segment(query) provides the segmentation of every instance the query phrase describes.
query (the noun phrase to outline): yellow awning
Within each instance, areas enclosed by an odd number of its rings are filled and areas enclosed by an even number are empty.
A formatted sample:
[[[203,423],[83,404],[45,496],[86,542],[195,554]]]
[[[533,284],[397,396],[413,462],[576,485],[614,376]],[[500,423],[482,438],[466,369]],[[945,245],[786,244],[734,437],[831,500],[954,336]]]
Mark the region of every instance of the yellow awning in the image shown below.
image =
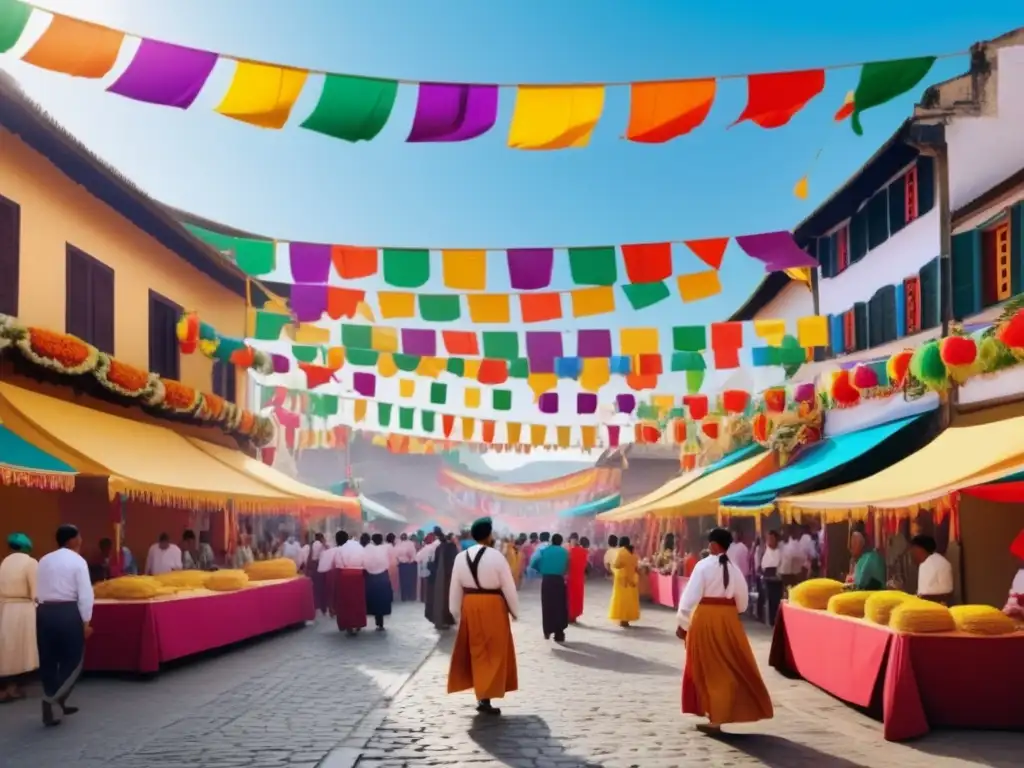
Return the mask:
[[[309,486],[239,451],[231,450],[206,441],[193,438],[185,438],[191,443],[222,464],[255,480],[270,486],[280,492],[308,502],[310,506],[336,509],[340,512],[359,517],[362,509],[359,502],[356,498],[339,496],[332,493]]]
[[[285,510],[299,505],[295,498],[224,465],[180,435],[168,429],[116,416],[0,382],[0,418],[8,428],[27,441],[65,462],[83,474],[109,476],[110,496],[122,494],[160,505],[222,508],[230,501],[236,509],[252,511],[271,509]]]
[[[683,488],[700,477],[705,468],[699,468],[687,472],[671,480],[649,493],[622,506],[597,515],[595,519],[607,522],[620,521],[642,517],[650,506],[660,501],[669,495]]]
[[[695,517],[718,514],[718,499],[729,494],[736,492],[776,470],[778,466],[774,452],[765,452],[723,468],[701,477],[682,489],[654,504],[648,511],[659,517]]]
[[[778,501],[783,508],[813,510],[844,509],[856,511],[869,507],[884,508],[902,508],[934,499],[960,488],[983,482],[988,476],[1010,470],[1024,462],[1024,416],[998,420],[985,420],[985,413],[980,413],[964,418],[942,432],[930,443],[915,453],[867,478],[823,491],[783,498]]]

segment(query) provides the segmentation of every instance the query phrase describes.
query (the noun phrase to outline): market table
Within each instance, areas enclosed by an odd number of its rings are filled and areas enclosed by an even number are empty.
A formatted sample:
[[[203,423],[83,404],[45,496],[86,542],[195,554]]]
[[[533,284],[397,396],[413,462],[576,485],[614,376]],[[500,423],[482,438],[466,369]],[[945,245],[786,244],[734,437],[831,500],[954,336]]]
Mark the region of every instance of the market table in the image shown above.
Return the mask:
[[[797,675],[846,702],[869,710],[876,715],[881,712],[884,736],[888,741],[901,741],[925,735],[933,728],[1024,730],[1024,707],[1019,704],[1024,685],[1024,632],[993,637],[961,633],[915,634],[899,633],[867,621],[803,608],[782,602],[776,624],[768,663],[783,674]]]
[[[663,606],[675,608],[678,603],[679,592],[677,591],[678,585],[673,575],[665,575],[653,570],[648,573],[648,579],[650,587],[650,595],[652,602]]]
[[[88,671],[151,673],[158,672],[161,664],[314,620],[315,613],[311,580],[302,576],[290,579],[255,583],[239,591],[216,593],[201,590],[196,593],[144,601],[97,600],[92,621],[93,633],[87,642],[84,669]]]

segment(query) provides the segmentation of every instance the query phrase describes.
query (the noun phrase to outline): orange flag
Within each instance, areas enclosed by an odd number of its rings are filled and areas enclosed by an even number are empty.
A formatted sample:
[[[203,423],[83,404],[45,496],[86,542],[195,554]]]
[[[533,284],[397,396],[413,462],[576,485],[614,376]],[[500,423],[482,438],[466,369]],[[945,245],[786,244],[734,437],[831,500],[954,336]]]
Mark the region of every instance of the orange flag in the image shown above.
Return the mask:
[[[716,270],[720,269],[729,241],[729,237],[721,237],[704,239],[683,241],[690,251],[710,267]]]
[[[630,141],[641,143],[663,143],[688,133],[703,123],[712,108],[716,93],[716,81],[711,79],[655,83],[636,83],[631,86],[630,114],[626,137]]]
[[[530,293],[519,294],[521,313],[521,318],[524,323],[544,322],[562,318],[561,294],[557,292]]]
[[[787,124],[809,101],[822,92],[825,85],[825,70],[820,69],[792,72],[761,74],[748,76],[748,102],[745,109],[734,125],[748,120],[763,128],[777,128]]]
[[[344,279],[358,279],[376,275],[378,268],[378,250],[374,248],[334,245],[331,249],[331,258],[338,276]]]
[[[61,15],[54,15],[45,32],[21,59],[26,62],[38,67],[78,77],[97,79],[106,76],[115,65],[124,37],[122,32]]]
[[[455,420],[455,416],[450,414],[442,414],[442,425],[443,433],[446,438],[450,437],[454,427]]]
[[[494,441],[496,428],[496,423],[491,420],[482,420],[482,441],[490,445]]]

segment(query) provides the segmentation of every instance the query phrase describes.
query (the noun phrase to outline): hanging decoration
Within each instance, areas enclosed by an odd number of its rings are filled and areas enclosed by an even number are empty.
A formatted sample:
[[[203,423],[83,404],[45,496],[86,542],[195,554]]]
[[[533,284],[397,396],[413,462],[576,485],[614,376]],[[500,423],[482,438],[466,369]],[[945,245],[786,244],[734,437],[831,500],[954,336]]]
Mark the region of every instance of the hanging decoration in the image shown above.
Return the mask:
[[[99,79],[110,73],[127,38],[138,41],[138,47],[126,70],[107,90],[120,96],[149,104],[189,110],[220,59],[234,63],[233,79],[215,111],[229,118],[265,129],[280,130],[290,121],[296,101],[311,81],[320,81],[320,94],[313,111],[298,124],[303,129],[348,142],[370,141],[379,136],[391,118],[400,85],[417,88],[416,110],[405,140],[411,143],[445,143],[469,141],[489,133],[497,123],[500,90],[514,90],[515,96],[507,146],[521,150],[554,150],[587,147],[603,113],[607,88],[628,87],[630,91],[629,119],[623,138],[637,143],[660,144],[688,134],[706,121],[722,81],[739,79],[747,81],[747,104],[735,123],[748,122],[768,130],[785,126],[825,88],[826,71],[860,66],[861,72],[850,110],[854,132],[862,133],[860,114],[911,90],[928,75],[936,56],[786,72],[647,82],[591,84],[498,84],[422,82],[317,71],[273,63],[238,59],[214,52],[192,49],[58,14],[18,0],[1,1],[0,53],[16,46],[34,13],[50,17],[45,32],[21,58],[33,66],[77,77]]]

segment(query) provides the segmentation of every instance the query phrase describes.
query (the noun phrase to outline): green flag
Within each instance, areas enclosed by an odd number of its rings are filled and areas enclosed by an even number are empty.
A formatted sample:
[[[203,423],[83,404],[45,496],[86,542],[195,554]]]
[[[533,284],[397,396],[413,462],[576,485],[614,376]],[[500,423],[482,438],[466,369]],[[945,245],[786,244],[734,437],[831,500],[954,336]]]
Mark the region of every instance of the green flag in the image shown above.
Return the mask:
[[[7,52],[17,44],[27,24],[32,12],[32,8],[17,0],[0,0],[0,53]]]
[[[634,283],[621,285],[623,292],[634,310],[640,310],[658,303],[669,297],[670,293],[668,288],[664,282],[655,282],[653,283]]]
[[[350,142],[368,141],[376,137],[386,124],[396,100],[398,85],[395,81],[329,74],[325,78],[320,98],[312,114],[302,123],[300,127]]]
[[[914,88],[928,73],[937,58],[933,56],[866,63],[862,67],[859,81],[854,94],[854,107],[851,119],[853,131],[858,135],[864,135],[860,119],[860,114],[869,109],[884,104]]]

